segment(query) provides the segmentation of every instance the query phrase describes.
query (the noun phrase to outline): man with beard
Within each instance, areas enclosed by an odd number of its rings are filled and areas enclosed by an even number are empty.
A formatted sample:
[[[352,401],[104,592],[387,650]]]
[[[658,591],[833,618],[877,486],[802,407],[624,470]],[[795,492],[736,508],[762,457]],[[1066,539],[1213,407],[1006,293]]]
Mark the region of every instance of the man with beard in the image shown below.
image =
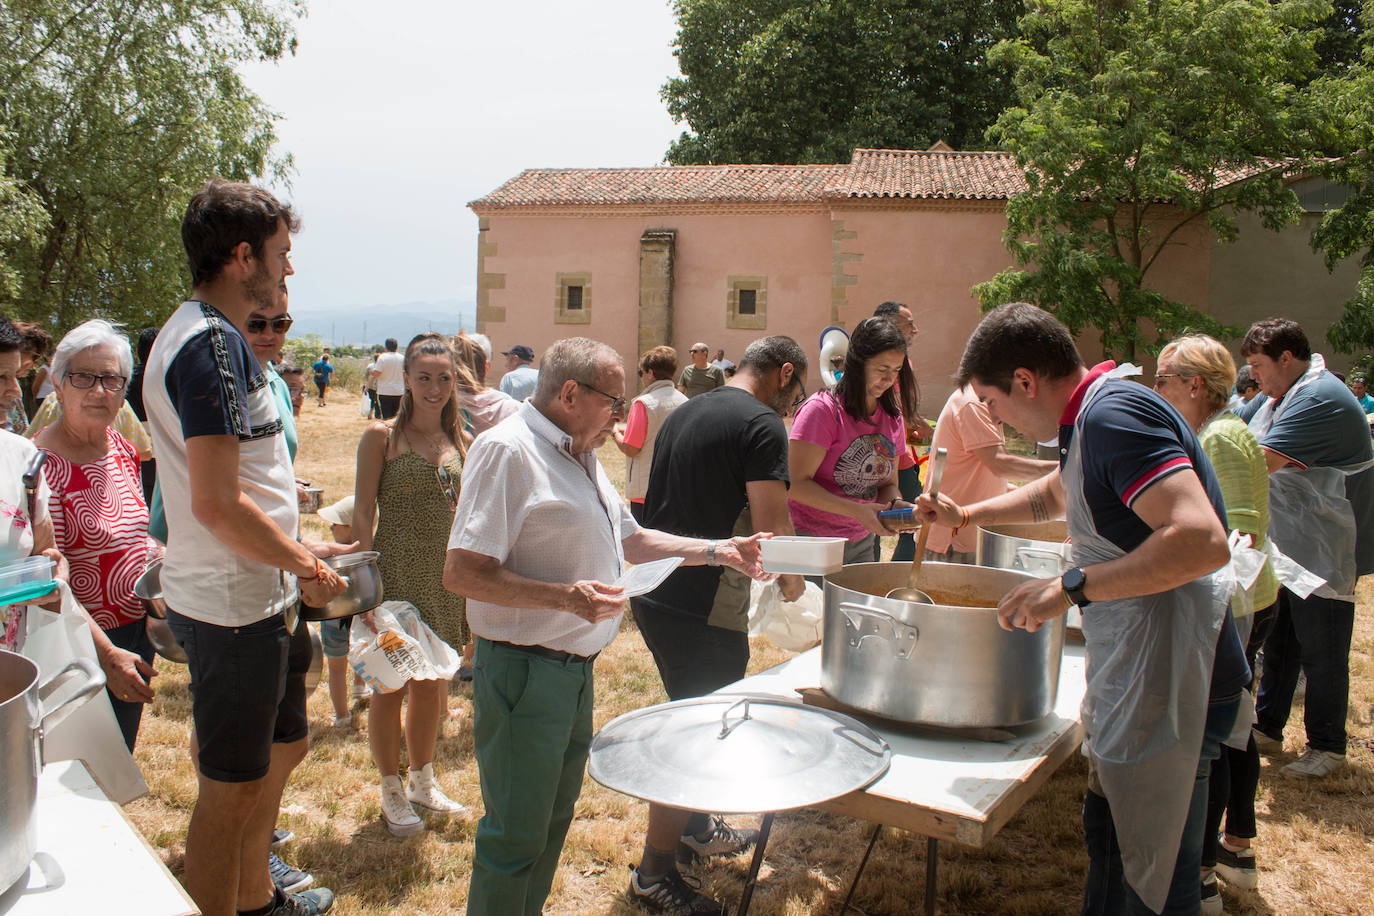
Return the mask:
[[[644,507],[645,525],[680,535],[713,539],[764,532],[782,535],[794,534],[788,507],[788,442],[783,420],[803,399],[807,362],[803,349],[790,337],[776,336],[755,341],[747,348],[731,381],[676,408],[658,432]],[[750,584],[745,575],[713,565],[678,569],[653,592],[630,601],[638,628],[653,655],[670,700],[700,697],[743,678],[749,658],[748,627]],[[758,839],[756,830],[739,831],[716,816],[651,804],[644,853],[630,883],[628,897],[654,910],[690,914],[720,914],[722,905],[691,888],[678,872],[677,863],[744,852]],[[803,593],[804,581],[799,575],[780,578],[784,600],[795,601]]]
[[[264,375],[241,331],[254,308],[275,316],[285,311],[291,233],[298,226],[293,212],[262,189],[215,178],[191,199],[181,229],[195,288],[161,330],[146,366],[144,398],[155,445],[169,534],[162,576],[169,625],[188,656],[199,792],[187,836],[184,882],[205,916],[324,913],[332,906],[333,894],[325,888],[292,895],[274,887],[268,865],[270,840],[286,778],[305,753],[308,739],[303,673],[289,665],[294,635],[285,622],[300,597],[319,607],[344,589],[343,581],[317,557],[337,552],[333,547],[299,542],[296,493],[281,413]]]

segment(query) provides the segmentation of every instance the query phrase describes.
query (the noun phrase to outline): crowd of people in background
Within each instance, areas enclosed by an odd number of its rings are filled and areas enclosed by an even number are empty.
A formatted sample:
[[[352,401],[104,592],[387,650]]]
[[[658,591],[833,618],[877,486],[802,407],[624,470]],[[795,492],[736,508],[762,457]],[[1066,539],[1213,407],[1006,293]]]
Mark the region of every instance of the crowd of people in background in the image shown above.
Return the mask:
[[[1088,649],[1085,745],[1091,768],[1082,812],[1089,860],[1084,913],[1221,911],[1217,879],[1245,889],[1258,883],[1255,802],[1263,755],[1278,752],[1300,674],[1306,673],[1306,751],[1279,772],[1292,779],[1324,778],[1344,767],[1355,580],[1374,569],[1374,401],[1359,374],[1345,387],[1292,320],[1268,319],[1250,327],[1237,360],[1216,339],[1185,335],[1160,351],[1151,387],[1128,380],[1134,367],[1084,364],[1067,329],[1046,312],[1019,302],[991,311],[974,330],[933,430],[923,418],[911,352],[919,330],[906,304],[882,302],[807,392],[810,360],[795,339],[777,334],[752,341],[735,361],[694,342],[686,367],[666,344],[640,353],[631,386],[620,353],[587,337],[509,349],[497,388],[486,382],[496,352],[482,334],[387,339],[364,368],[354,494],[320,510],[332,540],[316,542],[300,534],[295,460],[304,368],[283,362],[294,213],[264,190],[216,179],[190,201],[182,226],[194,289],[165,325],[139,334],[136,356],[122,328],[93,318],[54,341],[40,326],[0,320],[0,508],[9,516],[0,561],[46,555],[86,617],[116,723],[131,752],[156,673],[143,607],[131,584],[158,557],[170,631],[188,657],[198,795],[186,842],[184,884],[210,916],[327,913],[334,894],[272,851],[282,791],[309,746],[304,679],[312,648],[296,607],[325,607],[346,585],[330,563],[342,554],[375,549],[387,599],[460,657],[454,677],[473,683],[473,743],[484,809],[477,825],[468,913],[539,913],[549,893],[583,780],[593,728],[595,663],[630,610],[671,700],[703,696],[745,676],[751,579],[763,578],[759,540],[792,533],[845,537],[845,563],[881,561],[882,539],[900,533],[880,512],[903,507],[932,527],[926,559],[970,564],[978,525],[1067,517],[1075,568],[1017,587],[998,608],[1003,627],[1034,630],[1077,606]],[[433,769],[450,682],[418,676],[389,691],[347,684],[349,647],[378,629],[372,612],[320,626],[335,726],[352,728],[350,701],[364,701],[383,826],[396,837],[424,831],[422,815],[467,817]],[[650,805],[646,838],[626,895],[651,910],[707,916],[724,912],[679,867],[748,850],[758,836],[713,814]],[[684,561],[657,589],[628,601],[615,584],[628,565],[666,557]],[[918,472],[925,442],[949,455],[941,494],[922,494]],[[1057,441],[1059,461],[1036,460],[1008,448],[1003,423],[1036,442]],[[1240,549],[1260,557],[1258,574],[1238,587],[1219,572]],[[627,459],[624,494],[612,484],[596,453],[608,441]],[[322,409],[338,366],[327,348],[310,367]],[[2,606],[5,647],[23,647],[25,610]],[[785,602],[804,594],[802,577],[778,577]],[[908,536],[891,558],[915,556]]]

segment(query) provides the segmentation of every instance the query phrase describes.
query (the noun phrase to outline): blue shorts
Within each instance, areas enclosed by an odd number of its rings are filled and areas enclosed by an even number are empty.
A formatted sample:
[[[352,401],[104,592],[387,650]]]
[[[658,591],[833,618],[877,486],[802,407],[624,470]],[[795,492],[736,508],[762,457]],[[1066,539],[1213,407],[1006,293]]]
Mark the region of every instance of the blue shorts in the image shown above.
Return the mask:
[[[179,645],[187,652],[192,700],[192,716],[199,747],[198,767],[204,776],[220,782],[248,782],[263,778],[269,770],[272,744],[301,741],[309,737],[304,678],[313,651],[306,626],[298,625],[294,634],[288,634],[281,614],[241,627],[224,627],[192,619],[169,609],[167,621]]]
[[[324,656],[330,659],[347,658],[349,649],[351,616],[345,618],[321,621],[319,625],[319,632]]]

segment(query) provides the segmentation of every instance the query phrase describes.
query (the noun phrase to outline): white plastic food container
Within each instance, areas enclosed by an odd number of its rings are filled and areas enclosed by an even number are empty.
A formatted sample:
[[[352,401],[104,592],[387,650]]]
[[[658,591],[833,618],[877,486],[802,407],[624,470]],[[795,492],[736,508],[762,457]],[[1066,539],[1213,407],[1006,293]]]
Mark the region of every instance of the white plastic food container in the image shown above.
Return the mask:
[[[766,572],[778,574],[813,575],[826,575],[837,572],[843,567],[845,539],[830,537],[778,536],[760,541],[762,564]]]

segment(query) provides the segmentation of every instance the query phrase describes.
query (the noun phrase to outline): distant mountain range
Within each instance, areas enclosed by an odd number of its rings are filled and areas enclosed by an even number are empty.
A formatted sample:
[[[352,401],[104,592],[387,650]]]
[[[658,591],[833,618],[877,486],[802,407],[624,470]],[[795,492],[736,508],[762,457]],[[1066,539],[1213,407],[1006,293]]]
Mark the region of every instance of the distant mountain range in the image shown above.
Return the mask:
[[[288,337],[295,339],[317,334],[325,344],[366,346],[381,343],[388,337],[395,337],[402,345],[416,334],[431,330],[446,334],[455,334],[462,330],[476,330],[476,303],[448,299],[430,302],[416,301],[392,304],[350,305],[327,309],[311,308],[290,310],[295,321]]]

